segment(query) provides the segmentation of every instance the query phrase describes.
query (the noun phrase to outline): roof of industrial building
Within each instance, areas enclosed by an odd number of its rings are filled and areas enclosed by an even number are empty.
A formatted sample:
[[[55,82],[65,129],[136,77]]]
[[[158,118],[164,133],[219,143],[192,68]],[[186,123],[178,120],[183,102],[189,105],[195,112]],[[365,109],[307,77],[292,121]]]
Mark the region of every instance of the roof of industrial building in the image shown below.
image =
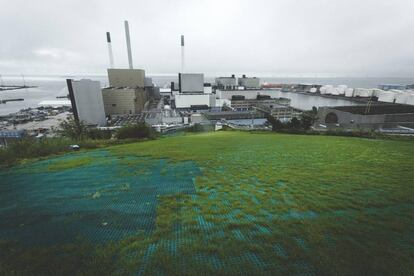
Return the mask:
[[[366,105],[358,106],[344,106],[334,107],[331,109],[335,109],[340,111],[347,112],[354,114],[369,115],[395,114],[401,114],[414,113],[414,106],[409,105],[395,104],[382,104],[380,105],[373,105],[369,108],[369,112],[365,112],[367,111],[367,107]]]

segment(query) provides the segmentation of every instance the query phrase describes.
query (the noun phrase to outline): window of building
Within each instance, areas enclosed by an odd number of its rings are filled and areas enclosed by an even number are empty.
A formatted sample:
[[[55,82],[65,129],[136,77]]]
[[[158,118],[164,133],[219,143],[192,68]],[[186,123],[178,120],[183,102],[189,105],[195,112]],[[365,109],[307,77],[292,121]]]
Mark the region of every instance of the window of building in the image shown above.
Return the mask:
[[[116,107],[116,104],[112,104],[112,107]]]

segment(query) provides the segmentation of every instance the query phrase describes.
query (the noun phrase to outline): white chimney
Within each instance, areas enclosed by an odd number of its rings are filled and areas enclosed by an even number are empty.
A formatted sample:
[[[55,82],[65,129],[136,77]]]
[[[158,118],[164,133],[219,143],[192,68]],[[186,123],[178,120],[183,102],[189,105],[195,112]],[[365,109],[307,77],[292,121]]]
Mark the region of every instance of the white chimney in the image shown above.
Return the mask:
[[[125,29],[126,39],[128,55],[129,69],[133,69],[132,53],[131,48],[130,38],[129,27],[128,21],[125,21]]]
[[[185,45],[184,40],[184,35],[181,35],[181,72],[184,73],[185,71],[185,52],[184,43]]]
[[[110,68],[114,68],[114,62],[112,49],[111,40],[110,32],[106,32],[107,39],[108,51],[109,56]]]

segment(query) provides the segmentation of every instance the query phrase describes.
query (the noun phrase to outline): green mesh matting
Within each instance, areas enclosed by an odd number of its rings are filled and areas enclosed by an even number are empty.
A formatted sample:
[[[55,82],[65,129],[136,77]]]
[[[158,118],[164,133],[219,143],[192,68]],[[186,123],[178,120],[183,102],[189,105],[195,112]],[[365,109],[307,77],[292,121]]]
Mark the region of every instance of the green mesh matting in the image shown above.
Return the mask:
[[[104,242],[122,239],[139,231],[150,233],[155,227],[156,208],[159,196],[178,193],[191,194],[195,193],[194,182],[195,176],[199,174],[199,169],[191,162],[170,163],[165,160],[158,160],[142,157],[129,157],[121,158],[115,157],[104,151],[96,151],[87,153],[71,154],[21,167],[10,172],[4,171],[0,173],[0,239],[7,240],[14,240],[27,245],[42,245],[72,242],[78,238],[84,238],[93,242]],[[63,168],[55,167],[56,163],[65,165],[74,160],[75,167]],[[81,161],[86,159],[87,163],[80,167],[75,166],[77,160]]]

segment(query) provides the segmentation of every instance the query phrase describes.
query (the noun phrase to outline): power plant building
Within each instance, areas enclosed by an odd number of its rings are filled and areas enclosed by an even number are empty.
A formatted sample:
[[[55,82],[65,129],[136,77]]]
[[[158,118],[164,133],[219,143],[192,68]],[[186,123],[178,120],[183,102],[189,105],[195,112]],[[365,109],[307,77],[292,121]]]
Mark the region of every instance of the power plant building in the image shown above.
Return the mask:
[[[110,87],[122,87],[137,88],[135,87],[144,88],[145,86],[145,71],[141,69],[108,69],[108,73],[109,83]]]
[[[260,89],[261,87],[260,83],[260,79],[255,77],[246,77],[246,75],[243,75],[241,79],[240,77],[238,80],[238,84],[246,89]]]
[[[143,110],[146,103],[148,99],[147,93],[144,88],[127,88],[122,87],[116,88],[111,87],[109,88],[104,88],[102,91],[105,112],[107,115],[111,115],[134,114],[139,113]]]
[[[228,89],[232,90],[237,88],[237,80],[234,74],[230,77],[220,77],[215,80],[217,88],[226,90]]]
[[[205,106],[210,107],[210,95],[208,94],[179,94],[175,95],[175,107],[178,108],[183,108],[187,109],[192,107],[193,106]]]
[[[106,126],[106,119],[102,94],[100,85],[100,81],[93,81],[88,79],[84,79],[77,81],[71,79],[67,79],[67,84],[73,112],[76,120],[85,122],[87,125],[102,126]]]
[[[145,77],[145,71],[140,69],[108,69],[108,75],[110,87],[102,89],[102,91],[105,113],[109,115],[135,114],[141,112],[144,108],[145,104],[148,100],[148,92],[145,87],[147,80],[147,85],[153,81]]]
[[[201,74],[180,73],[179,76],[179,89],[180,93],[204,93],[204,76],[205,75]]]

